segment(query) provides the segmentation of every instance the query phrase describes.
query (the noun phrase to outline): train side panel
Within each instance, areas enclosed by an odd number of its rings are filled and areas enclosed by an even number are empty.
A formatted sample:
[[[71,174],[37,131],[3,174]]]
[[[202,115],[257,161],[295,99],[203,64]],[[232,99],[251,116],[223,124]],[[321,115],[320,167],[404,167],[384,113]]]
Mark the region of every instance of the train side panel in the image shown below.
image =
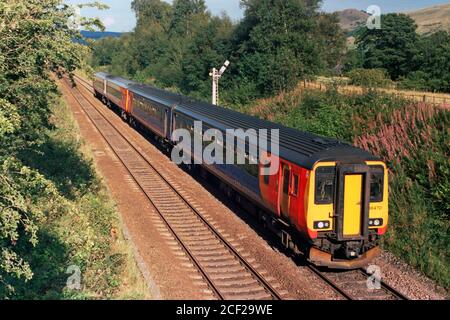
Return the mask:
[[[171,108],[162,105],[158,103],[145,98],[133,92],[133,99],[131,112],[130,112],[132,116],[148,129],[152,131],[159,136],[163,138],[168,138],[170,134],[170,130]]]
[[[126,110],[126,106],[125,104],[126,98],[126,94],[127,90],[124,88],[112,82],[107,80],[106,83],[106,95],[107,99],[123,110]]]
[[[93,81],[93,87],[95,92],[102,97],[106,95],[106,79],[102,78],[99,76],[95,76],[94,80]]]

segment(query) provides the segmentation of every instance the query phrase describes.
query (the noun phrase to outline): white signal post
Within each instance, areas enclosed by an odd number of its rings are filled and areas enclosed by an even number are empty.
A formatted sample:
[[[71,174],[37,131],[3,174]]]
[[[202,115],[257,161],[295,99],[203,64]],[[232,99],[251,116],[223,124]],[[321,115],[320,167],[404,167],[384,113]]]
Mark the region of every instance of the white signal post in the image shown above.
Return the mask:
[[[222,76],[230,64],[230,61],[226,60],[224,64],[220,70],[218,70],[215,68],[213,68],[211,73],[209,74],[212,78],[212,104],[214,105],[218,105],[219,103],[219,81]]]

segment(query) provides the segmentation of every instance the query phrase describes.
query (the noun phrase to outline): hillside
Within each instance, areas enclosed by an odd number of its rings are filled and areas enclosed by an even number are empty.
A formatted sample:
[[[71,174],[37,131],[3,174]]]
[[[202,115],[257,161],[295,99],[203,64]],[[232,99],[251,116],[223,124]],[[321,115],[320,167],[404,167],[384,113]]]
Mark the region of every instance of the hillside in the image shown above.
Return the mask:
[[[434,6],[411,12],[407,13],[415,20],[419,27],[418,32],[422,34],[432,33],[436,31],[442,30],[450,32],[450,3],[448,4]]]
[[[82,36],[89,39],[97,40],[108,37],[112,37],[114,38],[119,37],[123,34],[122,33],[114,32],[105,32],[87,31],[81,31]]]
[[[366,22],[369,15],[365,12],[360,10],[354,9],[348,9],[338,12],[340,19],[340,24],[343,29],[347,31],[351,31],[355,30],[358,26]]]
[[[418,26],[418,32],[421,34],[426,34],[441,30],[450,32],[450,3],[448,4],[438,5],[417,10],[408,12],[404,12],[411,16],[416,22]],[[338,13],[341,20],[341,27],[345,30],[350,32],[355,30],[360,25],[366,22],[369,15],[363,11],[355,9],[346,9]]]

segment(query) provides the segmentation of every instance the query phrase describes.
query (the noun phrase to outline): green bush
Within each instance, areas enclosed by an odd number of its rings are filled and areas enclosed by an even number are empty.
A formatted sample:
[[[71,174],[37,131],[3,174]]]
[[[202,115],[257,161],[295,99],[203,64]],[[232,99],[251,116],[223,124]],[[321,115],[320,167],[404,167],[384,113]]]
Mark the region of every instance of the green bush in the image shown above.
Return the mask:
[[[393,83],[389,78],[387,74],[384,70],[378,69],[369,69],[360,68],[349,71],[347,75],[351,80],[351,84],[359,86],[368,87],[370,88],[375,87],[384,87],[391,86]]]
[[[429,89],[427,78],[428,78],[427,74],[421,71],[411,72],[407,77],[400,78],[397,84],[400,89],[414,90],[418,90],[425,91]]]
[[[46,142],[42,145],[21,153],[20,158],[30,169],[15,168],[23,171],[24,178],[18,179],[17,187],[27,188],[29,194],[36,194],[36,204],[30,204],[30,207],[39,209],[32,225],[26,227],[34,231],[34,241],[30,242],[27,238],[19,239],[13,248],[26,263],[20,261],[11,253],[6,254],[14,264],[9,267],[4,263],[8,260],[2,259],[5,269],[14,274],[0,273],[7,286],[0,285],[0,298],[18,299],[104,299],[120,297],[125,275],[133,272],[138,275],[132,256],[125,246],[118,248],[123,239],[112,239],[111,231],[120,229],[118,214],[106,190],[96,175],[92,162],[82,153],[77,130],[68,107],[62,103],[55,103],[53,122],[55,128],[47,131]],[[78,267],[81,272],[81,291],[74,291],[65,287],[70,274],[65,273],[71,265]],[[138,284],[128,281],[127,286],[131,295],[137,298],[145,296],[138,288]],[[31,174],[32,179],[28,178],[25,173]],[[139,276],[137,282],[143,281]],[[20,269],[16,264],[22,265]]]

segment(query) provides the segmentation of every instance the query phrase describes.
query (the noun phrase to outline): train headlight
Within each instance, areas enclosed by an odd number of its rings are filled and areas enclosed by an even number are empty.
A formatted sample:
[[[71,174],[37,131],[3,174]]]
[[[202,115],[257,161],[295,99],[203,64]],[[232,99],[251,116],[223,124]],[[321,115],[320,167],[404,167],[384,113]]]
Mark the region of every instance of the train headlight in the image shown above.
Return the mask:
[[[369,222],[369,226],[372,227],[380,227],[382,226],[384,221],[382,220],[384,219],[370,219]]]
[[[314,229],[320,230],[329,229],[331,225],[329,221],[317,221],[315,222],[314,223]]]

